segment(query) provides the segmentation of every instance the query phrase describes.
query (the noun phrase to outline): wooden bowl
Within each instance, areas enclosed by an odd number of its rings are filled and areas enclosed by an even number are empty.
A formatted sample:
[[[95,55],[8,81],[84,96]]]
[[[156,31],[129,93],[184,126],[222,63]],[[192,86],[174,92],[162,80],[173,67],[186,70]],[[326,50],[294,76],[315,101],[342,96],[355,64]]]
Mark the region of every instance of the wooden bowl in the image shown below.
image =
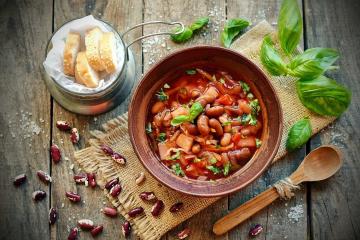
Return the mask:
[[[129,130],[130,138],[136,154],[146,169],[161,183],[177,191],[194,196],[208,197],[212,197],[224,195],[231,193],[243,188],[260,176],[271,162],[276,154],[281,140],[283,124],[282,121],[282,112],[279,100],[269,80],[262,70],[241,54],[231,50],[219,47],[207,46],[198,46],[181,50],[171,54],[152,67],[142,79],[135,91],[129,107]],[[150,146],[146,135],[145,128],[148,113],[151,101],[154,95],[166,82],[170,83],[178,77],[180,73],[195,66],[204,66],[202,65],[215,66],[229,72],[233,78],[247,82],[250,86],[254,94],[259,100],[261,106],[263,122],[262,145],[247,164],[236,172],[225,178],[210,182],[183,178],[177,176],[161,163],[160,159]]]

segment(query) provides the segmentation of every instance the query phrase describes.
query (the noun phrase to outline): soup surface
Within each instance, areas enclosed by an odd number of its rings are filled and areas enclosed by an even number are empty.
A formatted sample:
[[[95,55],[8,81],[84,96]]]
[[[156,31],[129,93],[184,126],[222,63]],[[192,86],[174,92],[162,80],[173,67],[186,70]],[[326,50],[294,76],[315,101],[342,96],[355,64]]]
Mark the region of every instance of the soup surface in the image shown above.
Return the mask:
[[[225,177],[239,169],[247,163],[261,145],[262,121],[260,104],[246,83],[233,78],[230,74],[220,69],[206,68],[196,68],[187,70],[174,81],[165,84],[155,95],[149,110],[146,128],[150,143],[155,152],[157,152],[163,164],[179,176],[202,180],[213,180]]]

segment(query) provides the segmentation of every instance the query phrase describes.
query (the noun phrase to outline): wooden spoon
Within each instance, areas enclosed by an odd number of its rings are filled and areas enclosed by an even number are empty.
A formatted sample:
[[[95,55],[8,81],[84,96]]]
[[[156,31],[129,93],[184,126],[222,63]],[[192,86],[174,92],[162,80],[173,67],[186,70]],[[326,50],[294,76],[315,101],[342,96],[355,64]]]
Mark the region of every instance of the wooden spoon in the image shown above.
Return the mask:
[[[318,181],[326,179],[332,176],[339,170],[342,165],[341,153],[339,149],[333,146],[325,145],[314,150],[309,153],[302,162],[296,171],[291,174],[290,179],[296,185],[306,181]],[[270,204],[277,199],[279,195],[275,188],[271,187],[232,211],[227,215],[217,221],[213,227],[213,231],[217,236],[225,233],[246,220]]]

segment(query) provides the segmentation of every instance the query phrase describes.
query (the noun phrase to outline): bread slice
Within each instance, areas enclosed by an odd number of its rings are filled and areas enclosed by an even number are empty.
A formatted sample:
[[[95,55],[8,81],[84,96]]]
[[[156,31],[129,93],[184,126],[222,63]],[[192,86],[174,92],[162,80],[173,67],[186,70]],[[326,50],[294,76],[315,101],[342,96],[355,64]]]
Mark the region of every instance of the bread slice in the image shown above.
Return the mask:
[[[80,34],[76,33],[69,32],[66,39],[63,55],[63,67],[65,75],[74,76],[75,64],[77,53],[79,52],[80,48],[80,41],[81,39]]]
[[[116,41],[115,36],[113,32],[106,32],[105,34],[104,32],[100,41],[100,55],[102,62],[103,65],[107,73],[112,74],[110,73],[114,73],[117,67],[116,45]]]
[[[87,31],[85,35],[86,56],[91,67],[97,71],[103,71],[104,69],[100,56],[100,46],[99,46],[103,33],[98,27],[96,27],[92,29]]]
[[[76,81],[79,83],[81,83],[90,88],[95,88],[98,86],[99,82],[99,76],[97,72],[90,66],[87,58],[85,52],[80,52],[77,54],[75,71]]]

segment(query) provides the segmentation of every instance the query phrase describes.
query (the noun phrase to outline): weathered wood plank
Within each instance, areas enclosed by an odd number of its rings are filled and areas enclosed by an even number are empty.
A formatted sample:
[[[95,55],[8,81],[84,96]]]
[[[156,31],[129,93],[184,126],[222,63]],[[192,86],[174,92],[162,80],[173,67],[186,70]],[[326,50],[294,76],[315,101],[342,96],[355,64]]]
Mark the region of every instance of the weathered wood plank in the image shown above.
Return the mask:
[[[49,187],[37,180],[36,171],[40,169],[50,171],[48,147],[50,140],[49,128],[50,118],[50,97],[42,80],[42,64],[47,40],[51,34],[52,6],[43,1],[2,1],[0,5],[0,44],[2,49],[0,53],[0,67],[1,71],[0,78],[0,160],[0,190],[1,194],[0,209],[0,239],[45,239],[49,237],[48,217],[49,201]],[[14,176],[24,172],[28,178],[26,184],[16,189],[12,183]],[[40,189],[46,191],[48,195],[43,201],[36,203],[31,199],[32,192]]]
[[[100,213],[100,209],[104,206],[103,202],[110,205],[105,198],[101,190],[94,191],[83,186],[75,186],[73,179],[73,174],[69,167],[73,163],[72,154],[75,149],[69,140],[68,135],[58,131],[54,124],[58,120],[66,120],[70,122],[79,129],[82,139],[79,147],[83,148],[89,139],[89,130],[95,129],[99,129],[101,124],[127,111],[129,97],[123,103],[108,113],[96,117],[82,116],[68,112],[54,101],[53,122],[53,139],[55,143],[59,144],[63,152],[71,160],[63,161],[58,165],[52,166],[54,178],[59,180],[54,183],[52,193],[54,205],[61,206],[63,202],[65,207],[60,209],[61,218],[56,228],[52,232],[52,239],[66,239],[68,234],[68,228],[76,225],[76,221],[82,218],[87,218],[92,219],[95,223],[104,225],[104,231],[100,238],[105,239],[122,238],[120,226],[122,218],[111,219]],[[142,22],[142,0],[130,1],[120,1],[110,0],[108,1],[55,1],[55,28],[59,26],[65,22],[78,17],[82,17],[91,14],[95,17],[103,19],[112,24],[118,31],[122,32],[127,28],[137,23]],[[71,204],[64,196],[65,192],[70,190],[77,192],[82,196],[84,202],[78,205]],[[141,44],[133,44],[132,49],[135,54],[137,63],[141,64],[142,60],[141,48]],[[81,233],[81,239],[93,239],[89,233]],[[141,34],[141,28],[132,33],[129,37],[133,38]],[[141,65],[138,65],[137,71],[141,72]],[[82,170],[75,168],[75,172],[79,172]]]
[[[257,239],[279,239],[283,238],[296,239],[302,239],[306,238],[307,230],[306,207],[306,191],[301,191],[296,194],[296,199],[285,203],[281,201],[276,202],[246,222],[232,230],[229,234],[229,239],[248,239],[248,233],[251,226],[256,224],[260,224],[264,226],[264,232]],[[257,194],[265,190],[268,186],[285,177],[295,170],[305,155],[305,146],[303,148],[279,161],[271,167],[257,180],[243,190],[229,197],[229,210],[233,209],[245,202]],[[265,19],[276,28],[278,14],[281,4],[281,0],[253,1],[245,1],[227,0],[227,18],[244,18],[250,20],[254,26],[259,22]],[[289,220],[288,213],[291,207],[297,206],[301,206],[304,210],[302,217],[297,221]]]
[[[177,44],[172,42],[168,36],[161,36],[146,40],[143,45],[144,61],[144,67],[145,71],[150,68],[153,63],[171,52],[175,51],[182,48],[200,44],[205,44],[218,45],[219,41],[219,31],[222,27],[223,22],[225,18],[225,1],[221,0],[209,1],[202,0],[198,1],[192,1],[188,0],[184,1],[169,0],[169,1],[154,0],[152,1],[145,1],[144,10],[144,21],[160,20],[171,21],[181,21],[185,24],[189,24],[199,17],[205,16],[209,16],[211,22],[209,28],[201,31],[195,35],[193,39],[183,44]],[[216,203],[168,233],[164,239],[176,239],[176,233],[186,226],[191,228],[192,231],[190,239],[214,239],[215,237],[211,232],[213,220],[219,218],[227,209],[227,198],[224,198]],[[144,29],[144,33],[151,33],[157,31],[169,29],[165,26],[149,26]],[[226,236],[217,238],[218,239],[226,239]]]
[[[358,24],[360,20],[360,2],[351,0],[343,1],[329,1],[321,0],[319,1],[305,1],[305,7],[307,27],[307,41],[308,47],[331,47],[339,50],[341,55],[338,63],[340,67],[339,71],[329,74],[329,76],[349,87],[353,93],[352,102],[348,111],[339,118],[331,127],[320,134],[316,139],[312,140],[311,148],[313,149],[322,144],[334,144],[340,147],[343,153],[344,166],[335,176],[326,181],[311,184],[311,220],[312,232],[311,237],[314,239],[360,239],[360,203],[358,199],[360,192],[360,181],[358,177],[360,173],[359,162],[359,143],[360,145],[359,130],[360,109],[359,107],[360,99],[359,95],[360,91],[359,79],[360,71],[360,51],[358,47],[360,40],[360,25]]]

